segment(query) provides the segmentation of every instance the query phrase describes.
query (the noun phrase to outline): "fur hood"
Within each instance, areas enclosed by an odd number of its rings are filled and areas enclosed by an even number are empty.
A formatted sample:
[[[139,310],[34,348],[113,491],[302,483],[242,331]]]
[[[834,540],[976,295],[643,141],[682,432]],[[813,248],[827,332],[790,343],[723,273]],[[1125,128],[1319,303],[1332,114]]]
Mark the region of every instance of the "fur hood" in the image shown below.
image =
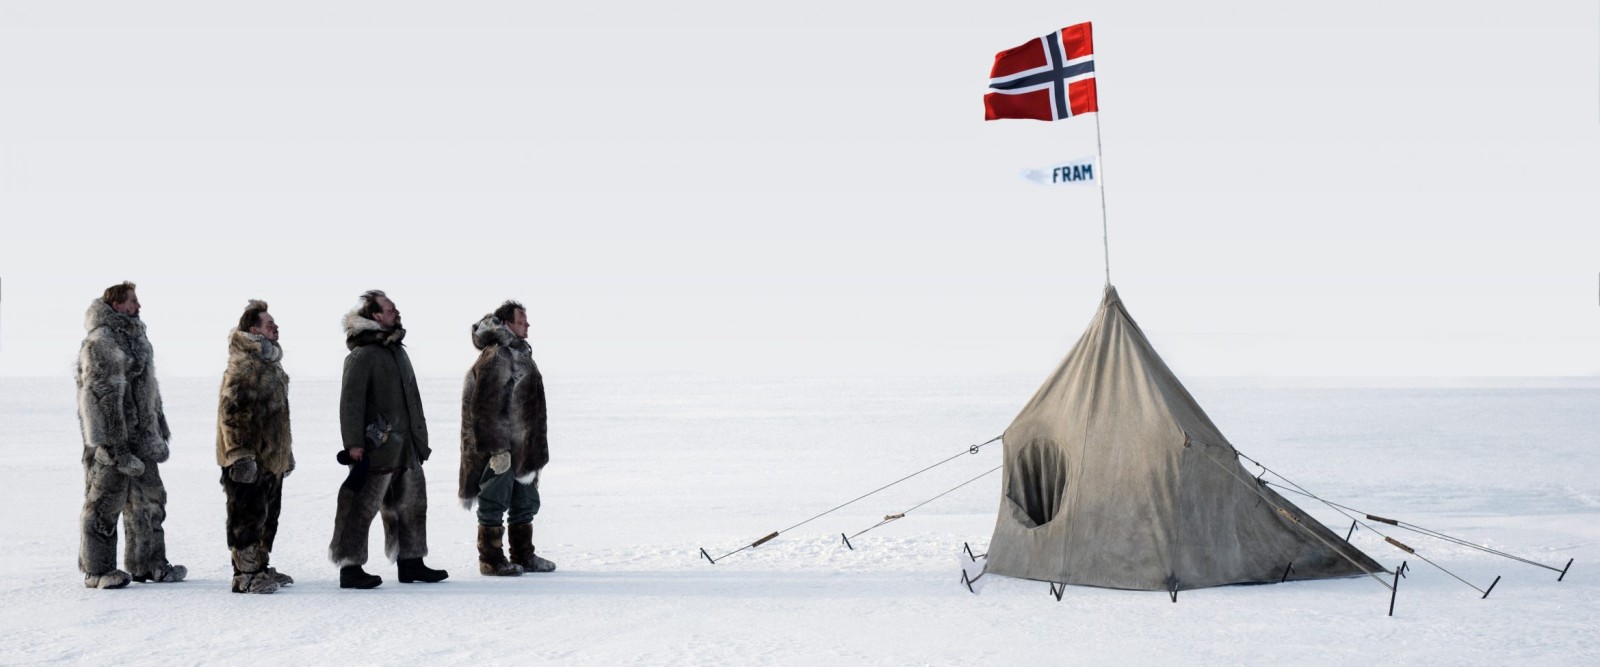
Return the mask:
[[[269,362],[278,362],[282,359],[283,351],[281,346],[258,334],[234,330],[230,334],[229,347],[230,362],[234,356],[255,356]]]
[[[485,316],[471,326],[472,341],[476,349],[481,351],[492,345],[499,345],[518,350],[527,350],[528,346],[526,342],[516,336],[502,320],[491,314]]]
[[[97,299],[92,301],[85,315],[84,329],[90,332],[103,327],[127,336],[138,338],[146,336],[146,327],[143,321],[136,317],[126,315],[115,310],[109,305]]]
[[[363,346],[372,344],[393,345],[401,345],[406,332],[403,326],[397,325],[393,330],[386,330],[376,321],[360,314],[361,306],[357,305],[343,317],[343,325],[348,349],[353,350]]]
[[[90,303],[85,316],[86,337],[82,343],[76,368],[80,424],[87,456],[102,450],[114,457],[129,453],[142,460],[162,462],[168,458],[170,436],[153,367],[153,349],[146,336],[146,325],[142,320],[120,313],[98,299]]]
[[[282,347],[261,335],[235,330],[230,333],[228,365],[223,375],[219,398],[216,450],[218,464],[227,468],[242,459],[253,458],[263,470],[280,476],[294,467],[290,433],[290,418],[287,391],[289,379],[279,362],[283,355]]]

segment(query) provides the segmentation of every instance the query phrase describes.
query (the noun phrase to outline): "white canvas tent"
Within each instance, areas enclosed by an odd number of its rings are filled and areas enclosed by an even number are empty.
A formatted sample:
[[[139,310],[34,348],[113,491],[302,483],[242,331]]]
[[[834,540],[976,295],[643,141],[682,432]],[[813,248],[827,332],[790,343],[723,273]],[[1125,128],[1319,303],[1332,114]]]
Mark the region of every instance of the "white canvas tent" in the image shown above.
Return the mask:
[[[1292,565],[1292,579],[1341,577],[1384,572],[1384,568],[1266,486],[1260,485],[1239,463],[1230,444],[1152,348],[1122,304],[1114,287],[1108,286],[1096,317],[1065,359],[1005,431],[1001,506],[989,548],[987,572],[1036,580],[1124,589],[1176,591],[1218,585],[1280,581]]]

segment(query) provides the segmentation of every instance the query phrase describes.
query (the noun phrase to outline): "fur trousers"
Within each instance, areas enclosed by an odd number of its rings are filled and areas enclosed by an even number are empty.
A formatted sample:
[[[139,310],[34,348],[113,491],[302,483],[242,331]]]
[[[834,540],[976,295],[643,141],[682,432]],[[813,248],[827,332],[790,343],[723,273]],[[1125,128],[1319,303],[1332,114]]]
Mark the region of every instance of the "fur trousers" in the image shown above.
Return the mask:
[[[414,463],[411,467],[398,471],[367,474],[360,484],[348,483],[340,488],[337,499],[334,533],[329,552],[329,559],[341,567],[366,564],[368,558],[368,537],[372,520],[381,512],[385,535],[385,553],[390,560],[421,558],[427,556],[426,523],[427,504],[424,474],[421,465]]]
[[[79,567],[86,575],[99,575],[115,570],[119,516],[126,534],[123,562],[127,572],[136,577],[159,574],[167,564],[163,526],[167,496],[156,462],[145,460],[143,473],[135,478],[119,472],[114,465],[102,464],[87,452],[85,456],[85,500],[80,519],[81,531]]]
[[[229,477],[228,468],[222,468],[221,483],[227,498],[227,541],[233,560],[234,574],[260,573],[268,567],[268,560],[278,527],[283,485],[281,477],[264,471],[259,472],[254,483],[237,483]]]

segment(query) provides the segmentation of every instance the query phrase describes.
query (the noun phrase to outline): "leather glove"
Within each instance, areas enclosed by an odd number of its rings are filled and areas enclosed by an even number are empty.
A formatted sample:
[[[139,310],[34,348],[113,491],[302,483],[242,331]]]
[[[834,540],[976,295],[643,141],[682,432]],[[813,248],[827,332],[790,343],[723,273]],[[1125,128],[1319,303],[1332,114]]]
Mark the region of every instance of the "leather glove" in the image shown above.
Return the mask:
[[[503,474],[510,468],[511,460],[509,451],[502,451],[492,456],[489,460],[488,464],[491,470],[497,475]]]
[[[256,462],[253,458],[245,458],[237,461],[229,468],[229,476],[231,480],[237,483],[246,484],[254,483],[258,475],[258,468]]]
[[[130,453],[125,453],[115,457],[115,466],[118,471],[125,475],[132,477],[141,477],[145,469],[144,462]]]

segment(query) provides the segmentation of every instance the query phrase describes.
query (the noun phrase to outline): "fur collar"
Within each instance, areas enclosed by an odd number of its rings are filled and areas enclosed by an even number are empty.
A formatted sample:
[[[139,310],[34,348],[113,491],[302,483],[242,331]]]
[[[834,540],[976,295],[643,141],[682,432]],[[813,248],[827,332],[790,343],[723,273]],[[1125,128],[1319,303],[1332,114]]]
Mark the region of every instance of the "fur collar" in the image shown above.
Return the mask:
[[[360,315],[360,305],[344,315],[343,324],[347,340],[347,347],[352,351],[365,345],[378,344],[389,346],[401,345],[406,332],[403,326],[397,326],[391,330],[386,330],[376,321]]]
[[[261,335],[235,330],[230,333],[230,354],[239,355],[250,355],[254,354],[269,362],[277,362],[281,360],[283,352],[281,347]]]
[[[133,337],[143,337],[147,331],[143,320],[117,312],[109,305],[97,299],[90,304],[85,316],[85,329],[91,331],[103,327],[109,328]]]
[[[513,349],[522,350],[527,348],[526,342],[518,337],[504,323],[492,314],[488,314],[472,325],[471,330],[473,343],[476,349],[481,350],[492,345],[499,345]]]

